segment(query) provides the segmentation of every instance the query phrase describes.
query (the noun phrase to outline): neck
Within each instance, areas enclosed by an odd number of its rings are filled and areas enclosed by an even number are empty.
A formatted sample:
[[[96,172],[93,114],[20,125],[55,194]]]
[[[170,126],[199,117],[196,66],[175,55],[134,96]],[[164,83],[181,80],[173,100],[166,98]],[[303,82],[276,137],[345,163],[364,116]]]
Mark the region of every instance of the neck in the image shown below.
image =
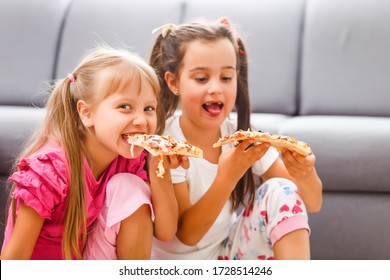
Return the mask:
[[[99,178],[104,171],[115,158],[111,153],[109,154],[103,149],[99,148],[99,144],[93,139],[89,138],[88,136],[86,142],[86,146],[88,157],[87,155],[89,165],[96,180],[99,179]]]
[[[220,127],[212,128],[204,128],[200,127],[195,124],[188,121],[185,121],[184,118],[180,118],[180,126],[185,137],[191,144],[201,147],[209,146],[209,147],[213,145],[221,136],[220,129]]]
[[[197,146],[203,150],[203,155],[204,159],[210,162],[210,163],[217,164],[222,150],[221,148],[214,148],[213,145],[221,136],[220,127],[212,128],[202,128],[188,122],[182,120],[184,119],[180,117],[180,126],[185,138],[193,145]]]

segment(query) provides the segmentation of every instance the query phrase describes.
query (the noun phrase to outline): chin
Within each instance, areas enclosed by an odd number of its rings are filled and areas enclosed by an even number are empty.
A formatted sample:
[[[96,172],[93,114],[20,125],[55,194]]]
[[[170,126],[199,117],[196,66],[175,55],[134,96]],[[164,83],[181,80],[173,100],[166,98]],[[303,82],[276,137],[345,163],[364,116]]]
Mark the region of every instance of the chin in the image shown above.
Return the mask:
[[[133,155],[129,149],[125,154],[120,154],[124,157],[130,159],[138,158],[141,154],[143,150],[144,149],[135,148],[133,152]]]
[[[227,117],[221,114],[222,115],[210,117],[207,121],[207,125],[211,127],[209,128],[213,128],[220,127],[220,125],[224,122]]]

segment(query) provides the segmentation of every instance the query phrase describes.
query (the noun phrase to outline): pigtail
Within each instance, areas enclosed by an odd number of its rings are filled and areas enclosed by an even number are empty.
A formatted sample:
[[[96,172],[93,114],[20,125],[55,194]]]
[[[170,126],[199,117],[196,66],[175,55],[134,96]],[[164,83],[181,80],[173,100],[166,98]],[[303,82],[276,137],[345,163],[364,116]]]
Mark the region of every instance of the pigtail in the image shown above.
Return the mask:
[[[237,114],[237,130],[246,130],[251,127],[250,122],[250,118],[251,112],[249,92],[248,77],[248,66],[247,53],[242,39],[235,33],[236,46],[237,50],[238,70],[237,91],[237,95],[235,103],[235,106]],[[253,205],[255,198],[255,193],[256,187],[251,167],[246,172],[240,179],[231,195],[232,209],[236,210],[242,205],[249,207]]]
[[[161,44],[163,39],[163,35],[159,35],[156,39],[155,43],[152,49],[149,61],[150,66],[154,69],[158,77],[161,89],[161,91],[158,97],[157,115],[157,123],[156,134],[162,134],[165,129],[165,121],[167,117],[167,113],[169,109],[168,103],[164,102],[165,94],[169,89],[168,88],[164,78],[164,71],[159,71],[161,64],[161,60],[162,60],[161,56],[163,55],[161,51]]]
[[[82,255],[80,249],[80,241],[79,236],[82,236],[82,245],[84,245],[86,240],[86,217],[85,198],[84,175],[84,170],[82,162],[82,155],[83,147],[80,137],[79,128],[81,122],[76,109],[76,102],[71,91],[76,90],[78,85],[74,82],[71,83],[70,78],[66,78],[59,82],[53,92],[47,104],[48,112],[46,121],[57,123],[57,125],[47,127],[52,127],[54,131],[46,131],[47,135],[54,135],[59,141],[64,148],[69,166],[69,171],[70,185],[62,244],[63,256],[66,260],[74,257],[78,259],[82,259]]]
[[[247,57],[244,45],[241,39],[238,37],[237,42],[238,46],[237,55],[239,62],[238,76],[237,87],[237,96],[235,104],[238,118],[237,125],[237,130],[247,130],[250,126],[250,119],[251,111],[249,94],[248,75],[248,64]]]
[[[157,112],[158,120],[156,132],[158,134],[162,134],[165,129],[165,122],[167,118],[173,115],[178,106],[179,102],[179,98],[171,92],[165,80],[165,73],[169,71],[175,74],[177,74],[175,69],[171,66],[176,64],[176,58],[173,57],[178,54],[173,50],[175,49],[171,46],[175,44],[172,40],[174,40],[172,33],[172,29],[171,31],[164,33],[163,31],[156,39],[151,52],[149,63],[154,69],[158,76],[161,88],[161,92],[158,99],[158,103]],[[170,40],[167,44],[166,40]]]
[[[69,83],[69,79],[66,79],[65,86],[66,90],[63,96],[63,100],[65,115],[64,119],[65,121],[62,135],[65,136],[62,141],[66,151],[70,169],[70,191],[67,209],[67,215],[64,230],[63,249],[64,255],[66,259],[71,259],[73,255],[78,259],[82,259],[82,254],[80,251],[80,242],[79,237],[82,236],[81,244],[83,248],[86,242],[86,236],[87,232],[86,225],[86,206],[84,172],[82,157],[83,146],[80,137],[79,129],[82,125],[77,110],[76,101],[70,93],[71,86]],[[72,90],[76,90],[77,84],[75,84]],[[70,133],[67,136],[66,132]]]

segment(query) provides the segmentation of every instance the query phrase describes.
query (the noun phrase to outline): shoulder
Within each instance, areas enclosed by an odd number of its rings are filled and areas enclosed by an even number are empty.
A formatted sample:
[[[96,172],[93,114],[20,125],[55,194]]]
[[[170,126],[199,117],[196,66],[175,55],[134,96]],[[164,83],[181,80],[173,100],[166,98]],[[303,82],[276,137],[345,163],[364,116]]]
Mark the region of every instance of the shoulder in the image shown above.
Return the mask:
[[[64,201],[69,191],[68,166],[64,151],[58,143],[52,142],[47,144],[30,156],[22,159],[18,165],[19,170],[15,172],[10,176],[9,180],[13,181],[17,185],[13,194],[15,198],[24,200],[25,204],[32,207],[38,211],[42,217],[46,217],[50,216],[51,210],[58,204]]]
[[[234,133],[237,129],[237,121],[235,115],[231,116],[230,116],[224,120],[224,121],[221,125],[221,135],[223,136],[228,135]]]
[[[177,139],[182,140],[184,139],[184,136],[180,126],[179,119],[180,121],[180,114],[176,114],[170,117],[166,120],[166,127],[164,133],[164,135],[170,135]]]
[[[39,174],[43,177],[47,177],[48,178],[55,175],[60,177],[64,180],[66,180],[68,172],[68,163],[66,159],[65,152],[58,142],[50,142],[28,157],[21,159],[18,165],[19,172],[30,172],[32,171]]]
[[[118,173],[127,172],[134,174],[138,176],[144,180],[149,181],[149,177],[147,173],[147,155],[148,155],[146,151],[143,151],[140,155],[139,157],[135,158],[128,159],[121,156],[118,156],[116,160],[112,162],[110,166],[109,167],[108,172],[109,178]]]

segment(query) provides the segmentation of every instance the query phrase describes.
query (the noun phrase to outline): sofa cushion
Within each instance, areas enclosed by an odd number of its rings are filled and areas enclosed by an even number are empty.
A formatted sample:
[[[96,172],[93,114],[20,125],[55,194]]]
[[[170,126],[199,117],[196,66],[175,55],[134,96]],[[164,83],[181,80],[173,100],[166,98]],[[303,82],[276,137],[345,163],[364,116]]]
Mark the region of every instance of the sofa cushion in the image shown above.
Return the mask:
[[[9,193],[12,186],[8,180],[7,182],[8,176],[4,176],[0,174],[0,248],[2,248],[2,245],[4,237],[4,231],[6,222],[6,218],[8,213],[9,197]]]
[[[308,2],[305,23],[305,35],[303,41],[301,99],[301,114],[307,114],[385,116],[390,116],[390,81],[389,77],[390,69],[390,1],[374,0],[367,1],[361,0],[317,0]]]
[[[323,182],[324,191],[381,192],[385,192],[390,193],[390,174],[389,170],[390,148],[390,119],[383,117],[362,117],[340,116],[302,116],[288,119],[282,126],[279,132],[285,135],[289,135],[310,143],[313,151],[316,156],[316,168]]]
[[[309,222],[311,230],[310,240],[311,254],[311,259],[336,260],[390,260],[390,251],[386,241],[389,235],[388,213],[390,212],[389,194],[377,193],[355,193],[325,192],[323,198],[324,203],[321,212],[309,214]]]
[[[27,140],[31,136],[38,126],[43,121],[44,113],[44,109],[24,106],[0,106],[0,131],[3,133],[0,133],[0,174],[8,175],[14,163],[14,161]]]
[[[263,132],[269,132],[275,134],[277,134],[285,121],[291,117],[286,115],[281,114],[261,113],[253,113],[251,116],[251,125],[252,125],[254,129],[259,130]]]

